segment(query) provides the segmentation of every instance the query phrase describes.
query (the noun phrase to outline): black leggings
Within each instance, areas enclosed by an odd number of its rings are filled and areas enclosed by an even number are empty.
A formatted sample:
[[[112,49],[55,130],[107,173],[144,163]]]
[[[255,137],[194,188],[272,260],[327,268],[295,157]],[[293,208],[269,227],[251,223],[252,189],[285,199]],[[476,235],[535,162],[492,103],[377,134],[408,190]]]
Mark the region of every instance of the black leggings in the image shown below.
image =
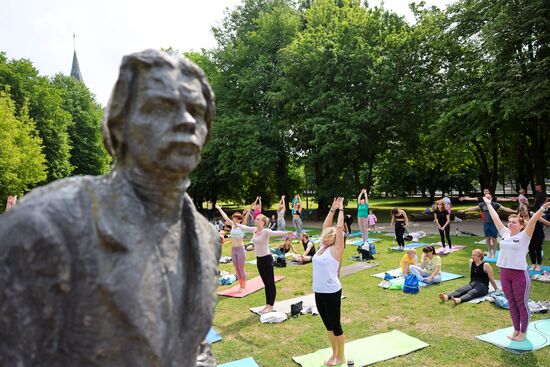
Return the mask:
[[[273,259],[272,255],[268,255],[260,257],[256,257],[257,261],[257,268],[259,272],[261,278],[264,284],[265,288],[266,305],[273,306],[275,301],[276,295],[276,289],[274,277]]]
[[[476,281],[477,282],[472,282],[447,295],[449,299],[454,298],[460,298],[462,302],[466,302],[472,299],[486,295],[488,292],[488,286],[483,283]]]
[[[403,236],[405,231],[404,224],[404,222],[402,221],[396,221],[395,224],[395,230],[396,240],[399,247],[404,247],[405,245]]]
[[[445,235],[450,249],[451,247],[450,226],[451,225],[447,225],[444,230],[440,230],[439,228],[439,232],[441,240],[441,242],[444,249],[445,247]]]
[[[542,264],[542,246],[545,238],[544,231],[541,233],[536,230],[535,231],[530,241],[529,246],[529,253],[530,259],[532,264],[538,264],[538,265]]]
[[[343,334],[343,332],[340,321],[341,315],[341,301],[342,289],[334,293],[315,293],[315,299],[317,308],[325,326],[328,331],[332,331],[335,336],[339,336]]]

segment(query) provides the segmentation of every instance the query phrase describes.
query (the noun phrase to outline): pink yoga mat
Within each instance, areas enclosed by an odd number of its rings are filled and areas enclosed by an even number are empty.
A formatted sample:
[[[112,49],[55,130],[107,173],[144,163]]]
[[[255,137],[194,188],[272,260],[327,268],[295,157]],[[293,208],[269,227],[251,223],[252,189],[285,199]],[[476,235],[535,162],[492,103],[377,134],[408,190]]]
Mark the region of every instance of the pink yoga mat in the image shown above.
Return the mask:
[[[449,253],[453,252],[458,251],[465,248],[467,246],[457,245],[459,246],[454,246],[450,249],[452,250],[448,250],[448,248],[437,248],[436,250],[436,254],[444,254],[444,250],[447,250],[447,253]]]
[[[243,293],[239,291],[240,287],[239,284],[233,287],[216,293],[219,295],[224,296],[238,298],[242,298],[259,290],[265,287],[262,281],[260,275],[252,279],[247,280],[246,289]],[[275,282],[285,278],[284,276],[280,275],[275,275]]]

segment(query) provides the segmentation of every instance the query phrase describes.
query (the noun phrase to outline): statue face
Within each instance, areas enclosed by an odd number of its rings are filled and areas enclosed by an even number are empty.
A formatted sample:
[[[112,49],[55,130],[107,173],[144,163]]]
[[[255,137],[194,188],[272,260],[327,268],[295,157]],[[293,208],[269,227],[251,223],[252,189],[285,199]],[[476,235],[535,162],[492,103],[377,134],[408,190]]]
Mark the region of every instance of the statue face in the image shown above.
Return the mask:
[[[166,174],[187,175],[196,167],[200,159],[200,155],[207,136],[207,125],[204,119],[207,103],[202,91],[200,81],[192,75],[182,74],[180,70],[172,69],[168,67],[156,67],[139,77],[135,99],[132,103],[126,125],[127,158],[144,170],[161,171]]]

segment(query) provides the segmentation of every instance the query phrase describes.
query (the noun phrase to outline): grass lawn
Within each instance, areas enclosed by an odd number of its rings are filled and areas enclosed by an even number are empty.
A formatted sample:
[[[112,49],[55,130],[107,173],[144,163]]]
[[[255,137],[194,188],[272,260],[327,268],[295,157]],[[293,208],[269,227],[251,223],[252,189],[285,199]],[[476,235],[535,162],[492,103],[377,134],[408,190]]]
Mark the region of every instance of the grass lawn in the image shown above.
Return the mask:
[[[428,348],[384,362],[383,366],[550,366],[550,347],[518,356],[474,338],[478,335],[511,326],[511,320],[507,310],[499,309],[489,302],[453,306],[452,302],[442,304],[437,296],[441,292],[448,293],[469,282],[468,260],[472,249],[482,246],[473,244],[482,237],[453,237],[454,245],[467,245],[466,249],[442,257],[442,271],[466,275],[462,278],[423,288],[418,295],[410,295],[394,290],[385,290],[377,286],[380,280],[369,275],[398,267],[402,252],[390,251],[392,237],[372,233],[371,237],[381,238],[382,242],[376,242],[376,261],[380,266],[341,278],[345,297],[342,303],[342,321],[346,339],[349,341],[397,329],[430,344]],[[241,299],[219,297],[213,327],[222,335],[223,340],[212,345],[218,364],[251,356],[263,367],[273,367],[298,366],[290,357],[306,354],[329,346],[326,331],[319,316],[302,315],[279,324],[261,324],[258,316],[250,312],[248,308],[265,304],[265,294],[262,290]],[[275,273],[287,277],[277,283],[277,300],[283,300],[311,293],[311,265],[275,268]],[[531,300],[550,300],[550,283],[532,282]],[[344,256],[343,265],[351,264],[349,257],[356,254],[356,246],[347,246]],[[249,278],[258,276],[256,266],[247,263],[246,270]],[[223,256],[230,256],[230,241],[223,246]],[[232,264],[221,264],[220,269],[234,273]],[[548,314],[534,314],[531,321],[548,317]],[[438,242],[437,237],[426,237],[423,242]],[[544,248],[550,255],[550,241],[545,241]],[[253,251],[247,253],[247,260],[255,259]],[[495,277],[499,278],[494,263]],[[312,230],[313,235],[320,230]]]

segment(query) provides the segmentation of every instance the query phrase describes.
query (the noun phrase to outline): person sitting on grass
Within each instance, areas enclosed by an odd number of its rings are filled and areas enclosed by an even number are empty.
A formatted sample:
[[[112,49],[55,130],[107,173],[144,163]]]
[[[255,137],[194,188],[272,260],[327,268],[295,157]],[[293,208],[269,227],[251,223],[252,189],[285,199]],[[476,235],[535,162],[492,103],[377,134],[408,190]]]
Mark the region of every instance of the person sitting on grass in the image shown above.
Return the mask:
[[[283,257],[290,251],[292,251],[292,253],[297,254],[297,252],[291,242],[291,238],[287,236],[277,249],[275,249],[275,252],[278,256]]]
[[[315,247],[313,243],[309,238],[309,237],[306,233],[302,233],[300,239],[304,249],[304,253],[301,255],[296,254],[293,256],[293,260],[302,264],[308,263],[312,261],[312,258],[316,251]]]
[[[410,273],[415,274],[421,282],[422,281],[428,284],[437,283],[441,282],[441,258],[436,254],[434,246],[428,246],[423,248],[424,253],[422,262],[420,266],[414,265],[410,265],[409,268]]]
[[[409,249],[402,257],[400,261],[400,265],[402,272],[403,276],[409,274],[411,264],[412,265],[416,265],[417,263],[417,254],[415,249]]]
[[[498,288],[493,276],[493,270],[490,264],[483,261],[484,257],[484,252],[480,249],[473,249],[470,261],[470,274],[471,278],[470,283],[449,294],[440,293],[439,298],[443,301],[451,300],[455,305],[464,302],[468,302],[469,300],[489,294],[489,281],[495,290]]]

